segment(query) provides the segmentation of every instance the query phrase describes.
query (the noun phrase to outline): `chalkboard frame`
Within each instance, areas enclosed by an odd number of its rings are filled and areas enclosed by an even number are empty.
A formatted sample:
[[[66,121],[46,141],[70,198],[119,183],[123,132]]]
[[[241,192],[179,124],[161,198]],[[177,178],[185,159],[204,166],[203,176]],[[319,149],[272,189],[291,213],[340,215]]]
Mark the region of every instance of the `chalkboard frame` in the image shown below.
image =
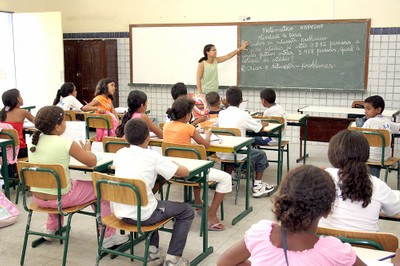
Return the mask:
[[[346,91],[363,91],[367,89],[368,77],[369,49],[369,43],[371,24],[371,19],[336,19],[334,20],[309,20],[287,21],[272,21],[250,22],[239,22],[217,23],[205,23],[169,24],[129,24],[129,45],[130,51],[129,55],[130,65],[130,80],[131,84],[153,85],[158,83],[133,83],[133,78],[134,74],[133,71],[134,59],[132,53],[133,37],[133,29],[137,28],[164,27],[199,27],[210,26],[210,27],[217,26],[235,26],[237,29],[237,41],[236,45],[240,45],[241,38],[240,34],[241,26],[257,25],[303,24],[320,24],[351,23],[366,23],[366,32],[364,62],[364,74],[363,87],[362,89],[348,90]],[[236,56],[236,84],[231,85],[240,85],[240,56]],[[255,88],[258,86],[246,85],[239,86],[244,89],[249,88]],[[324,90],[330,90],[327,88],[314,88],[310,87],[309,89]],[[183,80],[179,80],[191,85],[196,85],[194,84],[189,84]],[[277,89],[285,89],[283,86]],[[196,69],[193,69],[193,73],[195,74]],[[295,88],[288,88],[292,90]]]

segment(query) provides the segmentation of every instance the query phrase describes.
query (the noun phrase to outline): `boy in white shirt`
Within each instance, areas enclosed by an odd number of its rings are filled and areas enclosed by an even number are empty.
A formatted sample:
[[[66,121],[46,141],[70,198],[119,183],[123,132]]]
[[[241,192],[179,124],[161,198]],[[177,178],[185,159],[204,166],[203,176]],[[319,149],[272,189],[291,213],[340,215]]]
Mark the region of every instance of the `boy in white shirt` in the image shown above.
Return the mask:
[[[283,138],[286,128],[287,124],[286,111],[279,105],[275,103],[276,99],[276,94],[274,90],[270,88],[266,88],[262,90],[261,89],[260,96],[262,105],[267,108],[263,113],[263,117],[270,116],[283,117],[285,121],[284,126],[282,132],[282,136]],[[253,143],[257,146],[273,145],[277,145],[278,144],[278,140],[277,138],[265,137],[258,136],[256,137],[255,138],[255,143]]]
[[[227,109],[220,111],[219,116],[219,127],[234,128],[240,129],[242,138],[246,136],[246,130],[251,130],[258,133],[263,127],[264,125],[251,117],[250,114],[245,111],[239,109],[239,106],[242,101],[242,93],[241,89],[235,86],[231,86],[226,93],[226,100],[229,105]],[[253,193],[253,197],[258,198],[267,195],[274,190],[274,186],[268,184],[262,181],[264,171],[269,165],[266,154],[264,151],[256,149],[251,149],[251,161],[253,168],[255,171],[255,178],[252,190]],[[217,156],[222,159],[233,160],[233,154],[227,153],[217,153]]]
[[[400,124],[392,122],[383,116],[382,113],[385,107],[385,103],[382,97],[378,95],[374,95],[369,97],[364,100],[364,104],[365,114],[367,119],[362,128],[379,129],[386,129],[392,134],[400,132]],[[370,147],[370,154],[369,161],[380,162],[382,154],[381,151],[382,149],[379,147]],[[380,174],[381,166],[374,166],[370,165],[370,174],[379,178]],[[385,149],[385,159],[389,158],[391,153],[390,143],[387,143],[387,147]]]
[[[126,139],[131,147],[121,149],[117,152],[114,160],[115,170],[115,175],[122,178],[137,178],[142,180],[147,184],[148,204],[142,207],[141,212],[142,225],[151,225],[173,216],[175,220],[167,254],[164,265],[189,265],[189,261],[181,256],[186,243],[187,238],[194,216],[193,208],[188,204],[180,202],[166,201],[161,201],[156,199],[152,191],[158,174],[162,175],[167,181],[175,175],[180,176],[188,176],[189,172],[187,168],[177,164],[153,150],[147,149],[150,138],[148,126],[143,120],[136,118],[127,122],[124,129]],[[136,224],[137,215],[137,211],[136,207],[129,205],[113,203],[114,213],[117,217],[127,223]],[[156,231],[152,236],[150,241],[149,256],[149,261],[155,262],[161,265],[164,259],[159,251],[159,235]]]

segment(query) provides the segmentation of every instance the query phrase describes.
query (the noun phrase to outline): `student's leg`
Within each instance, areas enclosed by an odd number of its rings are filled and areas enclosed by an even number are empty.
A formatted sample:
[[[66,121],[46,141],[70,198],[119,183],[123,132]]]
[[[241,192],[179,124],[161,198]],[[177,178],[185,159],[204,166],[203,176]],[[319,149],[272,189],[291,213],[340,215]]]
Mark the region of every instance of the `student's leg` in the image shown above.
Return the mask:
[[[197,187],[194,187],[193,190],[194,196],[194,200],[195,204],[200,205],[202,204],[201,193],[201,188]]]
[[[265,169],[269,166],[266,153],[262,150],[255,149],[251,149],[250,156],[251,156],[251,160],[255,173],[255,180],[261,180]]]
[[[208,213],[208,222],[212,224],[218,224],[219,222],[218,218],[217,217],[217,212],[220,205],[224,198],[225,194],[231,192],[232,190],[232,182],[231,175],[223,171],[213,168],[211,168],[208,176],[208,180],[217,182],[216,191],[214,195],[213,200]]]
[[[369,165],[370,173],[373,176],[377,177],[379,180],[380,176],[381,167],[377,166]]]
[[[175,256],[182,256],[183,252],[187,239],[188,233],[190,229],[192,222],[194,218],[194,212],[192,207],[188,204],[179,202],[167,201],[159,201],[156,209],[153,213],[150,218],[142,222],[143,225],[151,225],[173,216],[175,220],[167,254]],[[150,243],[150,245],[159,246],[159,236],[157,231],[152,236]],[[123,218],[125,222],[132,221],[128,223],[131,223],[135,224],[137,222],[132,220]]]
[[[254,143],[255,146],[265,146],[269,144],[269,142],[273,139],[270,137],[265,137],[257,136],[255,137],[254,138],[255,142]]]
[[[70,191],[66,194],[62,196],[62,207],[65,208],[87,203],[96,199],[93,186],[92,181],[76,180],[71,180],[71,187]],[[48,214],[47,229],[52,230],[58,230],[58,215],[52,214]],[[35,199],[39,206],[57,209],[57,200],[46,201],[42,201],[38,199]],[[111,212],[109,202],[105,201],[102,201],[101,210],[101,216],[103,217],[109,215]],[[107,227],[105,233],[105,237],[110,237],[115,233],[115,229]],[[63,224],[63,215],[61,218]]]

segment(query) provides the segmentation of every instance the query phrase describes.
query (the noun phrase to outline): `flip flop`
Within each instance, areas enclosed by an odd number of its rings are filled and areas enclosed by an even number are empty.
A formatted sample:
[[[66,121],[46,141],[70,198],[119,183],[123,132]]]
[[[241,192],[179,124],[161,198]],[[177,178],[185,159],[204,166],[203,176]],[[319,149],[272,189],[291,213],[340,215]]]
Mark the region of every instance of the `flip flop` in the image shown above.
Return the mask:
[[[208,230],[211,231],[223,231],[225,230],[225,226],[223,224],[219,223],[213,224],[209,223],[208,226]]]

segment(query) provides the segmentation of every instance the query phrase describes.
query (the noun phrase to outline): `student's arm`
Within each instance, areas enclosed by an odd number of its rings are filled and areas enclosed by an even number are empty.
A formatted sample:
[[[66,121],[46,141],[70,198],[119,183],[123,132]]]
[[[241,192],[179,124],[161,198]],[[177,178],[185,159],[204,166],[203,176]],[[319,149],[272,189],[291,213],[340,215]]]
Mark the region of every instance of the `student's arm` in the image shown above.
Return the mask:
[[[87,112],[93,111],[97,111],[98,109],[98,107],[89,105],[89,104],[82,106],[81,110]]]
[[[221,63],[226,61],[227,60],[231,59],[232,57],[236,55],[242,51],[247,50],[246,48],[249,43],[248,41],[244,41],[241,46],[237,49],[233,51],[228,54],[221,57],[216,57],[216,59],[217,63]]]
[[[197,86],[198,92],[200,94],[204,93],[202,91],[202,87],[201,80],[203,76],[204,70],[204,61],[203,61],[198,64],[198,65],[196,77],[196,82]]]
[[[34,123],[35,119],[35,118],[29,111],[25,110],[24,109],[25,118],[29,120],[30,122]]]
[[[206,130],[205,133],[205,139],[200,135],[199,131],[195,130],[194,133],[193,138],[196,142],[197,143],[205,146],[205,148],[208,148],[210,144],[211,131],[210,130]]]
[[[100,114],[102,111],[103,110],[99,107],[97,106],[101,103],[99,101],[94,98],[93,100],[86,105],[84,106],[86,110],[89,111],[98,111]],[[83,109],[82,109],[82,110],[87,111]],[[88,108],[90,108],[90,109],[86,109]]]
[[[246,266],[251,266],[251,262],[247,259],[249,258],[251,254],[250,253],[247,249],[244,240],[242,240],[236,243],[224,252],[219,258],[217,262],[217,266],[231,266],[235,265]]]
[[[116,119],[119,121],[119,117],[117,112],[115,110],[113,104],[111,104],[111,113],[113,113]]]
[[[396,266],[400,266],[400,249],[399,247],[396,251],[396,255],[392,260],[393,265]]]
[[[162,139],[163,137],[163,131],[145,114],[142,114],[141,117],[146,123],[148,126],[151,132],[155,133],[157,136],[157,137]]]
[[[85,145],[83,145],[83,147],[77,143],[78,142],[73,141],[69,153],[70,155],[80,162],[86,165],[91,167],[96,165],[97,161],[96,157],[91,151],[91,146],[90,141],[86,141]]]
[[[190,123],[194,126],[195,126],[200,123],[205,121],[209,118],[206,116],[201,116],[197,118]]]

